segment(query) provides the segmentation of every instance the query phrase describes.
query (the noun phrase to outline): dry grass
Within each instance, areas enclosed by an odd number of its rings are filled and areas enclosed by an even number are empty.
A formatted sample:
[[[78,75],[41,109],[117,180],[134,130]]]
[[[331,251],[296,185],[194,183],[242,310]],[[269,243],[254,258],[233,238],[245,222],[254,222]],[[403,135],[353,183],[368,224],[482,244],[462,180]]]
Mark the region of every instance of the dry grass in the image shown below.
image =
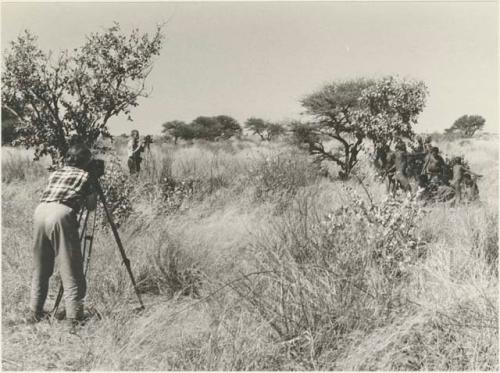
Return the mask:
[[[425,209],[410,236],[398,223],[386,226],[389,236],[383,236],[385,227],[360,220],[360,200],[384,207],[384,186],[376,183],[370,167],[362,166],[358,173],[363,186],[356,178],[345,183],[323,177],[306,156],[281,143],[260,144],[233,141],[221,144],[200,143],[190,146],[154,145],[144,164],[144,179],[132,183],[130,215],[119,230],[146,304],[145,312],[134,313],[137,302],[109,230],[98,227],[88,282],[87,307],[101,318],[93,317],[77,335],[68,334],[60,322],[26,325],[22,319],[27,310],[31,265],[31,217],[47,176],[38,165],[30,163],[26,154],[10,149],[2,152],[2,368],[9,370],[471,370],[498,370],[498,193],[498,153],[496,141],[439,144],[449,154],[465,153],[472,168],[485,176],[479,182],[482,204],[452,208],[435,206]],[[402,217],[404,224],[411,224],[405,208],[394,208],[389,215]],[[409,248],[410,237],[418,237],[423,255]],[[58,282],[52,281],[47,310],[52,306]],[[123,166],[125,155],[122,147],[116,150]],[[324,217],[336,211],[342,219]],[[406,263],[402,270],[399,261]]]

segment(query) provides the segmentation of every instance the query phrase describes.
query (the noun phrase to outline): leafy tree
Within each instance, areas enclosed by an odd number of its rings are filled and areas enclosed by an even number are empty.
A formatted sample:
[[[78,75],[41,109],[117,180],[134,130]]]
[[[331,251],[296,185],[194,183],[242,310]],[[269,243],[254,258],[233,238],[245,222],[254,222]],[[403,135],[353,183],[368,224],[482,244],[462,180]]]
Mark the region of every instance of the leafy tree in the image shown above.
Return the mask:
[[[473,136],[476,132],[482,129],[485,124],[485,120],[482,116],[478,115],[463,115],[455,121],[451,127],[444,131],[448,134],[458,134],[463,137],[469,138]]]
[[[200,116],[196,118],[196,119],[192,121],[190,125],[194,132],[194,138],[203,139],[213,141],[220,136],[221,132],[221,128],[216,118],[214,117]]]
[[[220,115],[215,118],[219,124],[221,133],[220,134],[220,138],[224,139],[228,139],[234,136],[241,137],[242,129],[238,122],[233,118],[229,116],[224,115]]]
[[[252,131],[253,134],[255,134],[259,135],[262,140],[265,140],[265,132],[267,129],[267,122],[262,119],[253,117],[246,119],[245,126],[246,128]]]
[[[211,141],[219,139],[227,139],[233,136],[239,136],[241,133],[241,127],[235,119],[224,115],[220,115],[214,117],[200,116],[195,119],[190,125],[194,133],[194,138],[203,139]]]
[[[418,116],[422,111],[425,106],[425,102],[427,95],[427,89],[424,83],[420,81],[413,81],[401,80],[394,77],[388,77],[375,81],[363,91],[360,100],[363,109],[357,113],[356,118],[360,126],[362,126],[366,135],[375,145],[383,143],[389,139],[402,138],[412,139],[415,135],[412,128],[417,122]]]
[[[286,133],[286,130],[284,126],[278,123],[269,122],[268,124],[266,138],[269,142],[270,141]]]
[[[425,104],[426,90],[425,83],[401,80],[391,77],[378,80],[372,80],[362,79],[334,82],[325,86],[318,91],[305,97],[301,102],[307,113],[314,118],[315,122],[306,124],[294,123],[292,131],[298,144],[306,145],[311,154],[317,155],[316,161],[330,160],[338,164],[341,169],[340,177],[347,178],[358,161],[358,155],[362,148],[364,139],[369,139],[376,143],[386,140],[392,136],[405,137],[413,137],[412,127]],[[326,140],[334,140],[342,147],[340,152],[336,149],[330,150],[325,147]]]
[[[2,108],[15,115],[22,124],[17,142],[28,147],[35,147],[36,157],[46,154],[51,155],[53,162],[57,163],[65,153],[72,135],[76,135],[92,148],[99,136],[110,137],[107,125],[109,118],[125,113],[130,121],[130,109],[138,105],[138,97],[146,97],[145,81],[152,68],[153,59],[161,50],[163,36],[160,25],[153,35],[141,34],[136,28],[128,35],[123,34],[117,23],[105,30],[88,35],[83,46],[69,51],[64,51],[54,58],[51,52],[45,53],[37,46],[36,37],[27,31],[10,43],[10,49],[4,55],[4,66],[2,74]]]
[[[174,120],[175,121],[170,121],[163,124],[163,128],[162,133],[166,134],[174,139],[174,142],[176,145],[179,138],[186,140],[193,139],[194,137],[194,132],[191,126],[182,121]]]
[[[252,117],[247,119],[245,123],[245,127],[252,131],[252,133],[260,136],[263,141],[267,140],[268,141],[285,133],[285,129],[281,124],[269,122],[259,118]]]

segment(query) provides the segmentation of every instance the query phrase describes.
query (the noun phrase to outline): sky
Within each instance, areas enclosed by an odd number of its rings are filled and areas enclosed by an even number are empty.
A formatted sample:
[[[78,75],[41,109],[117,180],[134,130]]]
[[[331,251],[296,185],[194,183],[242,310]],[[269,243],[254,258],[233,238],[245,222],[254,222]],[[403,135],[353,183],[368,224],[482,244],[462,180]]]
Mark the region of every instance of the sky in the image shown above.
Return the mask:
[[[147,81],[151,94],[132,110],[133,122],[128,122],[125,116],[114,118],[109,122],[112,134],[128,133],[135,127],[143,134],[160,134],[162,123],[172,120],[190,121],[199,116],[230,115],[242,123],[251,116],[274,121],[299,119],[302,111],[300,99],[335,80],[392,75],[425,81],[429,91],[427,103],[415,128],[417,132],[442,131],[464,114],[478,114],[486,119],[485,131],[498,132],[498,8],[497,2],[408,2],[241,2],[61,3],[8,3],[1,1],[1,50],[8,49],[8,43],[26,28],[36,34],[41,48],[57,52],[82,45],[86,35],[118,22],[126,32],[136,27],[145,32],[152,32],[156,24],[165,23],[165,44]]]

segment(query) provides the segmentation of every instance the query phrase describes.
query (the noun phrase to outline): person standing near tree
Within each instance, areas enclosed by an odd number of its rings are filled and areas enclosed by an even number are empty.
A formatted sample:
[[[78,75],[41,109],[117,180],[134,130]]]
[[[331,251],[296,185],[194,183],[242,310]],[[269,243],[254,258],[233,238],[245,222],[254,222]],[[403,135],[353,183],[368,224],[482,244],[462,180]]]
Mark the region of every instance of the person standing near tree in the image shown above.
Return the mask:
[[[91,160],[91,152],[86,145],[80,143],[71,146],[66,155],[66,165],[52,173],[49,177],[49,182],[34,213],[34,267],[31,287],[29,323],[34,323],[42,320],[45,316],[43,309],[47,296],[50,277],[53,273],[55,258],[58,258],[59,269],[65,296],[66,317],[73,328],[83,318],[83,303],[86,291],[86,283],[83,270],[83,261],[79,236],[79,224],[77,220],[77,215],[82,206],[90,210],[94,210],[97,203],[97,196],[93,188],[89,173],[85,170]]]
[[[140,170],[140,164],[142,160],[141,155],[145,148],[143,142],[139,142],[139,132],[136,130],[131,130],[131,137],[129,141],[127,146],[128,154],[128,164],[130,175],[138,174]]]

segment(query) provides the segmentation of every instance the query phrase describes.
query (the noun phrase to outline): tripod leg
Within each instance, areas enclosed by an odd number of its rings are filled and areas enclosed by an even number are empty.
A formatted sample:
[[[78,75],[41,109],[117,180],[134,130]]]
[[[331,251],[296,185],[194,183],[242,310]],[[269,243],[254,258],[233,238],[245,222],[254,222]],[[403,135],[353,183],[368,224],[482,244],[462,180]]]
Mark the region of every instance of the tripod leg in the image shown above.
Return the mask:
[[[85,237],[86,229],[88,221],[89,215],[90,215],[90,211],[87,211],[84,222],[81,232],[80,238],[80,242],[83,242],[82,253],[82,258],[85,258],[86,250],[86,241]]]
[[[63,295],[64,291],[62,283],[61,282],[59,289],[56,299],[53,309],[51,313],[51,317],[53,318],[55,317]]]
[[[113,221],[110,213],[107,208],[106,203],[105,197],[100,184],[96,180],[95,184],[97,191],[99,197],[101,201],[108,221],[111,227],[113,234],[121,255],[124,264],[126,268],[130,278],[136,294],[142,309],[145,308],[143,303],[134,278],[130,265],[130,261],[127,257],[125,252],[120,238],[116,227]]]
[[[93,222],[92,230],[91,235],[86,236],[85,238],[89,240],[88,255],[87,253],[86,263],[84,271],[84,276],[86,277],[89,268],[92,251],[93,242],[95,229],[96,227],[96,215],[97,211],[94,211]]]

